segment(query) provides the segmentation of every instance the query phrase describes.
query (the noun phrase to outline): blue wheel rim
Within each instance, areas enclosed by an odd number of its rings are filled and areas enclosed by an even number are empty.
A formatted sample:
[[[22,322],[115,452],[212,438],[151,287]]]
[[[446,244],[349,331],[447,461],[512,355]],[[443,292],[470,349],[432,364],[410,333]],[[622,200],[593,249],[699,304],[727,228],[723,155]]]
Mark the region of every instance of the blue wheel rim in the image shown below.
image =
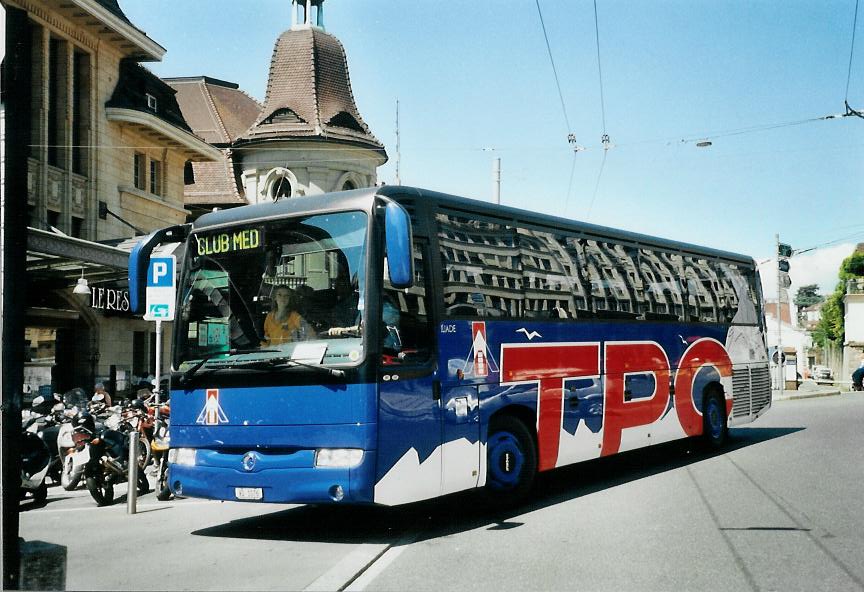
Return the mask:
[[[518,439],[512,433],[504,431],[493,434],[488,441],[488,485],[497,490],[507,490],[512,489],[518,485],[525,460],[524,454],[520,447]]]
[[[707,404],[706,415],[711,438],[717,440],[722,436],[723,427],[723,414],[718,401],[716,398],[710,398]]]

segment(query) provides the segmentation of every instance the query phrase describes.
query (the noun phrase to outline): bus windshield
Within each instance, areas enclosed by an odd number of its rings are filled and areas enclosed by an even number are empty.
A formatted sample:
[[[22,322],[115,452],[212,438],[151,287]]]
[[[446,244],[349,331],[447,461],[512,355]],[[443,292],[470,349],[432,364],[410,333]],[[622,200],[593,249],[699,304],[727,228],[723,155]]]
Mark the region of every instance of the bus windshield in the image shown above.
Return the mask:
[[[354,211],[260,222],[197,232],[190,239],[182,281],[174,364],[178,371],[201,368],[241,369],[255,364],[285,362],[284,367],[319,365],[356,365],[364,356],[362,337],[368,216]]]

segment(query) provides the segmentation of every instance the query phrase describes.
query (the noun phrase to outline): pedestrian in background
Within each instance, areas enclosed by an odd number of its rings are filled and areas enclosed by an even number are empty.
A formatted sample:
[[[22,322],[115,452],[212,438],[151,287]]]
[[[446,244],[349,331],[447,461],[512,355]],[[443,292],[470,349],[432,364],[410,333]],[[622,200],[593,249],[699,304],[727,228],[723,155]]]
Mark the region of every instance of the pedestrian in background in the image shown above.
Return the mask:
[[[95,402],[103,402],[105,405],[105,407],[112,407],[112,400],[103,383],[100,382],[95,384],[94,390],[94,394],[91,400]]]
[[[852,391],[860,391],[864,390],[864,386],[862,386],[862,382],[864,382],[864,363],[852,373]]]

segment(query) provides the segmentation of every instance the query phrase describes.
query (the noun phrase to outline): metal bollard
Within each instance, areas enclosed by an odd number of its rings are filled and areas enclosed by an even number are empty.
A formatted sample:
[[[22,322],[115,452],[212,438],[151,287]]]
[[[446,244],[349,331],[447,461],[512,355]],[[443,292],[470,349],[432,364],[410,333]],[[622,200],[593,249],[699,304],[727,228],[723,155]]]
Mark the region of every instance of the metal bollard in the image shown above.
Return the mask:
[[[129,435],[130,439],[129,444],[128,475],[127,512],[127,514],[137,514],[137,502],[138,458],[139,435],[137,431],[132,431]]]

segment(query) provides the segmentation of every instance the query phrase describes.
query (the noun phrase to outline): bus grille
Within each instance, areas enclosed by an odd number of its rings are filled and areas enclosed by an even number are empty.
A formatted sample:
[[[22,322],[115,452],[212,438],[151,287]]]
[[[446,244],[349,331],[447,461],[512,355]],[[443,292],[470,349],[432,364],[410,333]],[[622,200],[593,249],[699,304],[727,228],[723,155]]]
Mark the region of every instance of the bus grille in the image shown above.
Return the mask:
[[[744,417],[757,414],[771,403],[771,381],[768,367],[758,367],[754,368],[746,367],[743,368],[733,368],[733,395],[734,399],[732,413],[733,417]]]
[[[752,414],[757,414],[771,404],[771,385],[770,372],[767,367],[751,368],[752,402]]]

